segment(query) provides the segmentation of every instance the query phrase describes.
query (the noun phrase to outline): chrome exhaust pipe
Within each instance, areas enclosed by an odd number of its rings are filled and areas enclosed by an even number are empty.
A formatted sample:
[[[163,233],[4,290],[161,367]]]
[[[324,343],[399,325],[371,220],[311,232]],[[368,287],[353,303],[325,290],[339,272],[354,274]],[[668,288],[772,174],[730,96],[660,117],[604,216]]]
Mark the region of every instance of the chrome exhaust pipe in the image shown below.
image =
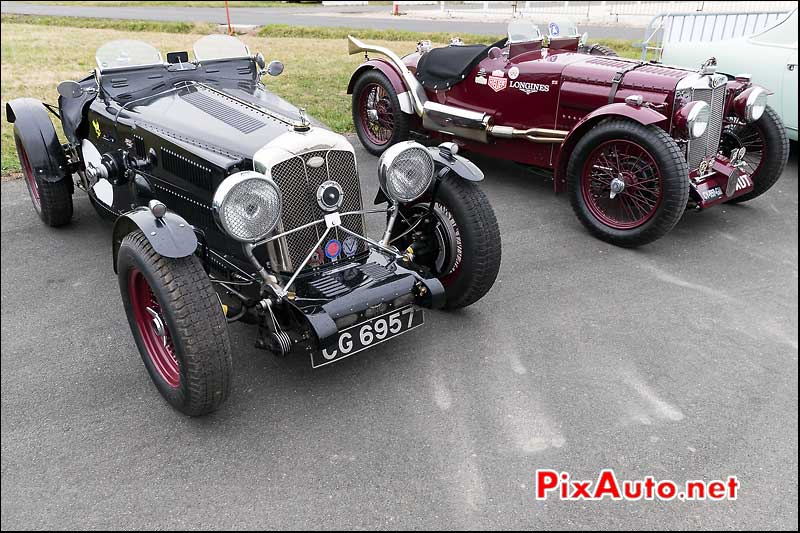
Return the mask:
[[[414,109],[417,115],[423,117],[423,106],[427,101],[424,89],[414,76],[408,69],[399,56],[389,49],[384,47],[369,45],[348,34],[348,52],[350,56],[362,52],[371,52],[384,55],[393,63],[400,73],[406,85],[409,89]]]
[[[472,111],[427,101],[423,106],[423,125],[425,129],[453,135],[483,143],[489,143],[489,137],[513,139],[523,139],[529,142],[547,144],[562,144],[569,131],[538,128],[519,129],[508,126],[490,124],[491,116],[485,113]]]
[[[536,143],[541,143],[558,144],[562,143],[568,134],[568,131],[538,128],[519,129],[508,126],[494,125],[488,127],[488,133],[494,137],[503,138],[519,138]]]
[[[429,101],[425,101],[423,108],[422,120],[424,129],[450,134],[484,143],[488,143],[487,133],[490,116],[485,113],[466,110]]]

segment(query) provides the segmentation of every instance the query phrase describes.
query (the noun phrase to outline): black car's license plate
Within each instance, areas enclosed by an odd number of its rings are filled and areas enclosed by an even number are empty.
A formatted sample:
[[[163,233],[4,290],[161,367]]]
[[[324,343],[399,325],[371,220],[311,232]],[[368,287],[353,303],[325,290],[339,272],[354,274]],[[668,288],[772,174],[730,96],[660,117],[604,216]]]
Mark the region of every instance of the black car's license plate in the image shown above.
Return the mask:
[[[344,329],[338,333],[336,344],[320,351],[312,352],[312,367],[317,368],[342,359],[390,339],[417,327],[424,323],[423,310],[412,306],[408,306],[368,320]]]

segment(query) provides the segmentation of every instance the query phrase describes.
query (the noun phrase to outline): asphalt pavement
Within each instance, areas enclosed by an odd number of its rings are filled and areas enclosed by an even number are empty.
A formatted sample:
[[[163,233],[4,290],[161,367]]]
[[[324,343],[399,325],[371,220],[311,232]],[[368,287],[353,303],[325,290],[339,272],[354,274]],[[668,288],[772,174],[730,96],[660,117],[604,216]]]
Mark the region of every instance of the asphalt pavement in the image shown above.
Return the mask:
[[[768,194],[750,203],[687,214],[670,235],[640,250],[619,249],[589,237],[573,215],[566,196],[555,196],[549,184],[510,162],[474,158],[487,172],[484,188],[497,213],[502,233],[503,261],[494,290],[474,306],[456,313],[428,312],[426,326],[340,362],[314,371],[305,357],[279,359],[254,348],[255,330],[238,323],[230,328],[235,354],[232,396],[219,412],[199,420],[181,416],[162,401],[146,374],[127,326],[111,261],[110,226],[97,217],[83,194],[76,194],[74,223],[62,229],[47,229],[36,217],[21,181],[2,183],[2,529],[138,528],[378,528],[797,529],[798,311],[798,172],[795,152],[783,177]],[[742,486],[736,502],[567,502],[534,500],[534,472],[541,467],[569,471],[573,479],[594,479],[602,468],[614,468],[620,479],[723,479],[736,474]],[[376,159],[356,145],[366,199],[374,195]]]
[[[474,17],[470,20],[458,19],[448,20],[410,19],[406,17],[371,17],[364,14],[390,11],[391,6],[320,7],[230,8],[231,22],[235,24],[259,25],[272,24],[285,24],[298,26],[346,27],[382,30],[389,29],[425,32],[455,32],[497,36],[506,34],[507,22],[493,22]],[[122,19],[135,19],[165,21],[227,23],[225,8],[125,7],[70,6],[43,4],[29,4],[13,2],[2,2],[0,6],[1,13],[8,13]],[[588,32],[590,38],[613,38],[634,40],[643,38],[644,29],[617,25],[580,25],[580,32]],[[416,10],[439,9],[435,6],[412,6]]]

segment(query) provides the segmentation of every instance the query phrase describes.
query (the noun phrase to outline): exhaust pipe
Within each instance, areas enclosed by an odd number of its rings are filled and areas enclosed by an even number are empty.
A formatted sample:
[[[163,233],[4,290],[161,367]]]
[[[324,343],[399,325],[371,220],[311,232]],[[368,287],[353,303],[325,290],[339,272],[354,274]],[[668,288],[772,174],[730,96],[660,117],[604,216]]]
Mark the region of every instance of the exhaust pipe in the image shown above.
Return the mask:
[[[416,114],[422,118],[423,128],[485,143],[489,143],[489,136],[500,138],[518,138],[537,143],[560,144],[566,138],[568,131],[537,128],[519,129],[507,126],[489,124],[492,117],[485,113],[467,110],[437,103],[428,100],[424,89],[400,58],[392,51],[385,47],[369,45],[348,34],[348,51],[350,55],[371,52],[386,56],[399,71],[409,91]]]
[[[474,140],[483,143],[489,143],[489,137],[516,139],[523,139],[530,142],[549,144],[562,144],[569,131],[538,128],[519,129],[508,126],[496,125],[490,125],[491,116],[485,113],[472,111],[427,101],[423,106],[423,125],[425,129],[454,135],[458,137]]]
[[[372,52],[386,56],[394,65],[400,73],[409,90],[414,108],[417,115],[423,117],[423,106],[427,99],[424,89],[408,69],[399,56],[389,49],[384,47],[369,45],[348,34],[348,52],[350,56],[362,52]]]
[[[495,137],[502,138],[520,138],[531,142],[538,143],[561,144],[569,133],[568,131],[537,128],[519,129],[508,126],[493,125],[489,127],[489,134]]]

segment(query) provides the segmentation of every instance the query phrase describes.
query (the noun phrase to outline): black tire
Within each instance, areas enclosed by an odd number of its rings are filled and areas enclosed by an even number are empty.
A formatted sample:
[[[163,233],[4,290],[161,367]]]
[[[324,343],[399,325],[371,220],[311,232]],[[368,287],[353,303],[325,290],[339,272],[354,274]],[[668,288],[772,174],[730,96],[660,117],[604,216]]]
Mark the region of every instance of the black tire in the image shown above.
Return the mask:
[[[576,145],[570,157],[567,169],[567,177],[572,208],[579,219],[593,236],[622,247],[636,247],[655,241],[670,231],[680,219],[687,205],[689,192],[688,167],[683,154],[676,142],[664,131],[656,126],[647,126],[625,119],[610,119],[592,128]],[[626,224],[616,224],[602,220],[595,210],[586,202],[590,194],[584,190],[587,159],[598,150],[620,141],[629,145],[636,145],[645,151],[651,161],[652,173],[644,180],[660,185],[660,192],[653,194],[659,198],[652,200],[653,206],[646,219],[643,214],[640,225],[633,220],[628,228]],[[592,207],[605,200],[604,193],[592,195]],[[620,192],[618,202],[623,203],[623,196]],[[606,203],[613,208],[614,199]],[[634,194],[637,189],[631,188],[629,194]]]
[[[229,395],[232,373],[231,347],[227,325],[218,297],[198,258],[194,256],[177,259],[165,258],[156,253],[140,230],[127,235],[122,241],[117,261],[118,275],[121,294],[131,330],[144,363],[157,389],[168,403],[177,410],[191,416],[205,415],[218,409]],[[153,334],[137,318],[137,307],[142,304],[137,293],[141,288],[139,275],[145,280],[154,299],[150,305],[156,309],[166,331],[165,346],[169,343],[177,365],[178,384],[171,385],[166,374],[158,369],[156,358],[150,354],[147,343],[153,339]]]
[[[760,119],[751,124],[729,128],[723,133],[723,154],[728,155],[731,149],[744,146],[747,150],[744,159],[752,175],[754,186],[753,190],[747,193],[729,200],[728,203],[739,203],[751,200],[765,193],[776,183],[784,171],[789,155],[789,142],[784,125],[778,114],[768,105]],[[755,157],[759,158],[759,164],[754,166],[753,161]]]
[[[56,181],[49,181],[40,176],[35,175],[32,168],[27,154],[35,150],[47,150],[46,144],[42,141],[36,146],[26,146],[15,123],[14,134],[16,147],[27,189],[35,210],[43,222],[50,227],[59,227],[68,224],[71,220],[73,214],[72,191],[72,185],[67,175]]]
[[[436,239],[436,234],[427,236],[429,242],[437,242],[436,246],[425,254],[414,256],[416,261],[430,268],[445,287],[446,309],[454,309],[469,306],[484,296],[492,287],[498,274],[502,257],[500,232],[495,214],[487,198],[477,184],[450,174],[443,178],[439,186],[436,199],[436,220],[442,241]],[[431,199],[424,197],[418,201],[401,207],[401,214],[393,231],[393,236],[401,235],[409,226],[409,221],[427,211]],[[413,243],[413,239],[407,236],[392,243],[402,250]],[[444,251],[439,247],[438,242],[445,242]]]
[[[613,49],[609,47],[602,44],[596,43],[590,46],[584,47],[581,51],[582,53],[586,53],[590,55],[601,56],[606,56],[617,57],[618,55]]]
[[[398,142],[408,140],[410,124],[409,116],[402,112],[398,97],[391,83],[385,75],[378,70],[372,69],[362,74],[355,83],[352,95],[352,118],[359,139],[366,150],[374,155],[379,156],[389,147]],[[391,113],[393,131],[385,141],[376,142],[375,136],[369,133],[364,123],[366,119],[362,117],[362,99],[367,99],[367,93],[376,85],[382,88],[384,94],[381,98],[385,109]]]

